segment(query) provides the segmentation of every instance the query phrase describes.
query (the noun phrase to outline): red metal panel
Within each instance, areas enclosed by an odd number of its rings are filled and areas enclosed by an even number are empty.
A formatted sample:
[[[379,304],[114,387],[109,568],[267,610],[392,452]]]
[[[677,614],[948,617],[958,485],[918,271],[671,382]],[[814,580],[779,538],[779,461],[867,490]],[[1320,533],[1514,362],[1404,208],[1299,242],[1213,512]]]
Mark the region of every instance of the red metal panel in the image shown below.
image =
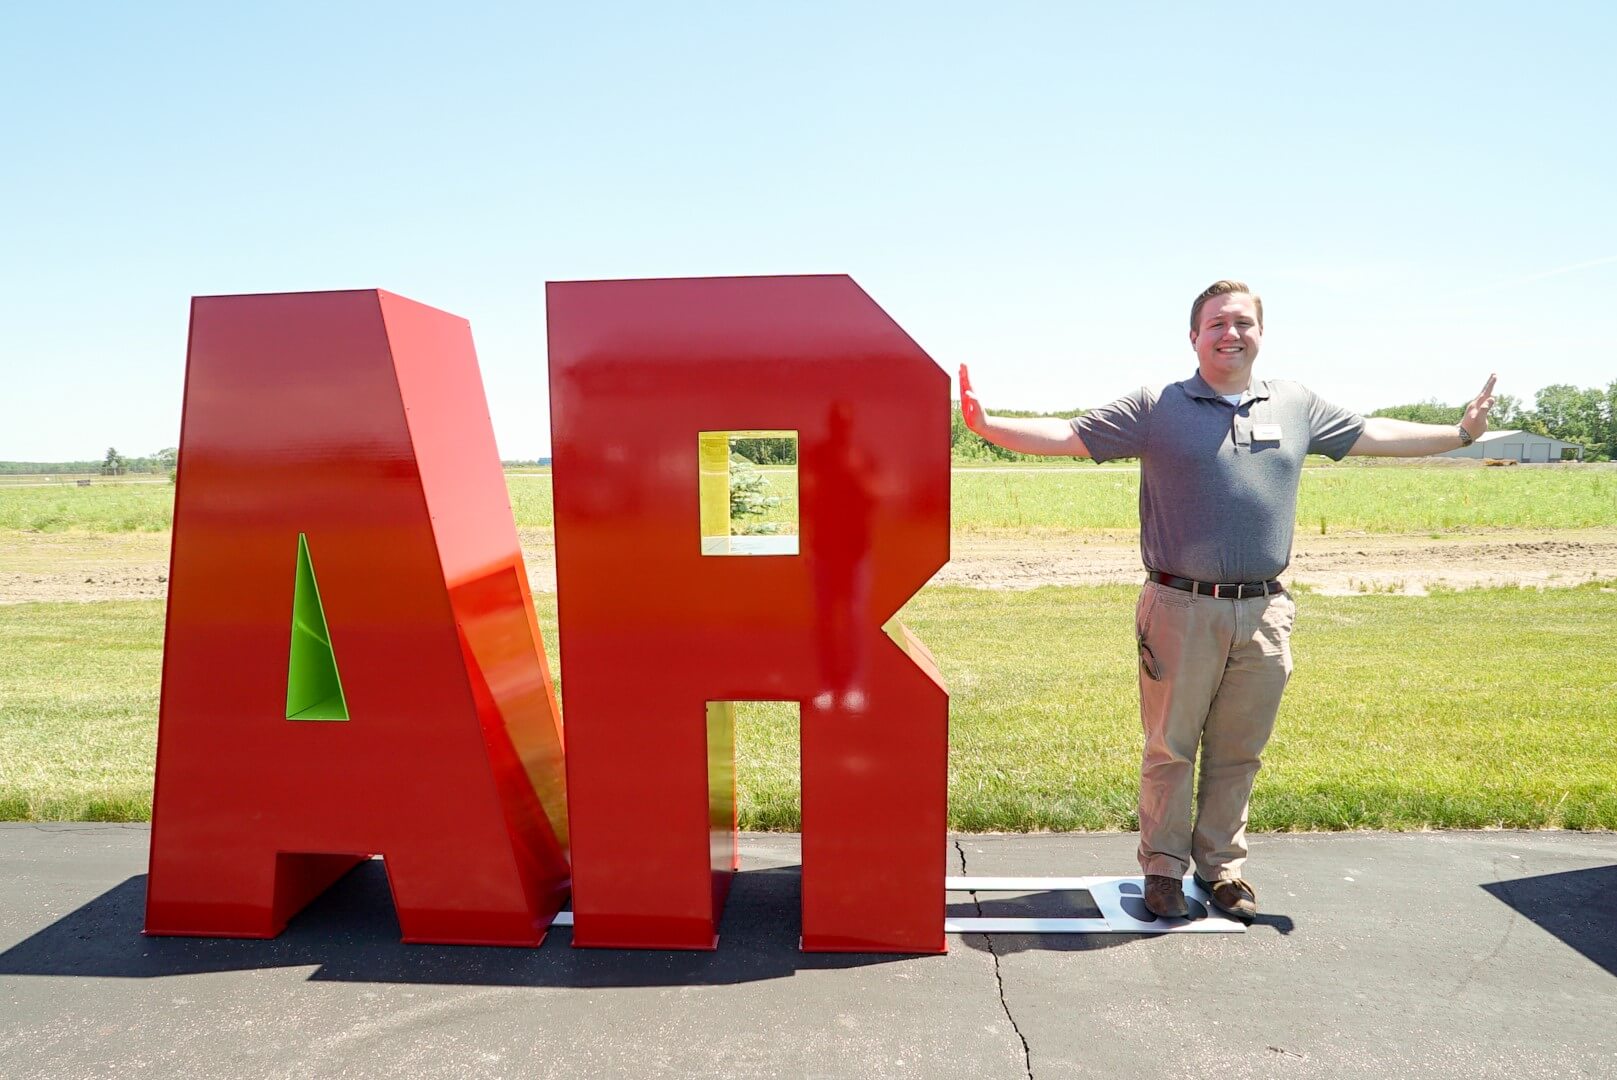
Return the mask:
[[[373,852],[384,855],[405,940],[536,946],[565,898],[569,876],[560,726],[466,321],[384,292],[362,291],[202,298],[194,300],[176,501],[147,913],[148,933],[267,937],[354,863]],[[299,534],[305,535],[346,703],[346,722],[287,720],[289,638]]]
[[[561,650],[569,725],[568,766],[575,866],[575,944],[587,946],[713,948],[734,835],[709,795],[712,747],[706,731],[704,703],[722,700],[794,700],[803,703],[803,948],[818,951],[943,952],[948,697],[930,665],[912,661],[880,627],[948,558],[950,381],[928,356],[847,276],[824,277],[552,283],[548,292]],[[799,433],[800,556],[704,557],[699,553],[698,432],[789,429]]]

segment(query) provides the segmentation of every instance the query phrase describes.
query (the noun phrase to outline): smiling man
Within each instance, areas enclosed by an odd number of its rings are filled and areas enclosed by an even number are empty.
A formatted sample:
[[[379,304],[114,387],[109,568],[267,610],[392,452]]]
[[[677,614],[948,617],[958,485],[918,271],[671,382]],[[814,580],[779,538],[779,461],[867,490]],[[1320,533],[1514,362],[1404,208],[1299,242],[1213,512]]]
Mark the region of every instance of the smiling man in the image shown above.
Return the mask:
[[[1220,280],[1201,292],[1191,305],[1189,338],[1197,357],[1198,373],[1155,392],[1145,388],[1076,419],[991,417],[985,412],[961,366],[961,407],[966,426],[990,442],[1028,454],[1141,460],[1141,550],[1148,577],[1135,610],[1143,739],[1138,860],[1146,877],[1145,903],[1159,917],[1183,917],[1187,912],[1181,879],[1193,862],[1197,881],[1224,912],[1248,920],[1257,914],[1255,890],[1243,879],[1250,794],[1292,667],[1289,639],[1297,607],[1278,579],[1289,563],[1300,474],[1306,454],[1408,456],[1436,454],[1468,444],[1486,430],[1495,379],[1491,375],[1457,427],[1364,417],[1328,403],[1295,382],[1251,378],[1263,334],[1263,301],[1241,281]],[[1192,779],[1199,756],[1200,770],[1192,818]]]

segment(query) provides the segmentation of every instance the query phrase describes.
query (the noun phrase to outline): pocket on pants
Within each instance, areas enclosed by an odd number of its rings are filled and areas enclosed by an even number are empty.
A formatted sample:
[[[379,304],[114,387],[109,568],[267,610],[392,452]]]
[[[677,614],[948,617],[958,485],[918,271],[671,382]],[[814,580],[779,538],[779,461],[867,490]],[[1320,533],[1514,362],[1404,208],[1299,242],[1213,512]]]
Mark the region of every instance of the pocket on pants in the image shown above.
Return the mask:
[[[1135,627],[1137,640],[1144,640],[1149,632],[1151,619],[1159,599],[1159,594],[1161,587],[1153,583],[1148,583],[1143,589],[1137,602]]]
[[[1284,656],[1289,671],[1290,660],[1289,639],[1295,623],[1296,604],[1287,593],[1282,592],[1272,597],[1263,612],[1258,635],[1261,649],[1264,653]]]
[[[1278,598],[1283,599],[1285,603],[1285,613],[1284,620],[1285,630],[1288,635],[1294,628],[1298,609],[1295,600],[1288,590],[1282,590]]]
[[[1193,599],[1190,594],[1152,582],[1147,584],[1137,605],[1136,618],[1136,638],[1138,658],[1142,673],[1153,682],[1162,681],[1164,674],[1163,664],[1153,641],[1153,627],[1165,617],[1171,620],[1188,610]]]
[[[1149,640],[1153,621],[1164,608],[1183,613],[1193,606],[1198,599],[1189,593],[1152,582],[1145,586],[1136,608],[1136,637]]]

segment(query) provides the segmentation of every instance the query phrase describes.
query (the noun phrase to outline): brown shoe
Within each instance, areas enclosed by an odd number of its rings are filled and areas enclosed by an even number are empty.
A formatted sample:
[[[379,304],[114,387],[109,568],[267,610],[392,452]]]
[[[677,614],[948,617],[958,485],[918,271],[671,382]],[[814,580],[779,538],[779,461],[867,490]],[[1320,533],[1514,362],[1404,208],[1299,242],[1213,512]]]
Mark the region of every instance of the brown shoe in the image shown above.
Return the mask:
[[[1145,875],[1144,903],[1147,909],[1158,917],[1167,918],[1183,918],[1188,916],[1188,906],[1184,896],[1181,878],[1159,875]]]
[[[1196,875],[1195,882],[1208,893],[1214,906],[1224,913],[1241,920],[1250,921],[1256,917],[1258,910],[1255,900],[1255,891],[1250,884],[1240,878],[1228,879],[1210,883]]]

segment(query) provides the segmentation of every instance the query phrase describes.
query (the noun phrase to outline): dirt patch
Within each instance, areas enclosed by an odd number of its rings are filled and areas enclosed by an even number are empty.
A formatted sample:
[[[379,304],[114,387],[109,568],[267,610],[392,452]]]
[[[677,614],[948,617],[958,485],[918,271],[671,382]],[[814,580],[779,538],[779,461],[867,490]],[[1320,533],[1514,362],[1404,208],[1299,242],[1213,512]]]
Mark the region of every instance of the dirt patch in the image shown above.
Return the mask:
[[[113,534],[12,532],[0,534],[0,603],[48,601],[94,601],[160,599],[166,598],[171,533],[121,533]]]
[[[1457,533],[1428,536],[1366,534],[1333,536],[1298,535],[1286,579],[1325,594],[1394,593],[1422,595],[1437,587],[1458,589],[1495,586],[1562,587],[1617,575],[1617,529],[1611,527],[1576,530]],[[1019,589],[1050,585],[1084,585],[1139,582],[1143,573],[1134,534],[991,533],[955,536],[951,561],[933,581],[984,588]]]
[[[1329,541],[1321,537],[1296,545],[1290,579],[1308,583],[1320,592],[1340,594],[1383,592],[1422,595],[1435,586],[1450,588],[1503,587],[1562,587],[1617,576],[1617,529],[1606,528],[1531,535],[1513,532],[1483,536],[1453,536],[1435,540],[1404,537],[1376,537]]]
[[[519,536],[531,589],[536,592],[552,593],[557,590],[556,575],[554,534],[552,529],[546,528],[518,529]]]
[[[1617,576],[1617,527],[1596,529],[1443,534],[1439,537],[1400,535],[1299,536],[1287,580],[1327,594],[1394,593],[1421,595],[1434,587],[1463,588],[1504,586],[1557,587]],[[161,599],[166,596],[170,535],[165,533],[99,535],[0,533],[0,603]],[[932,579],[937,583],[991,589],[1025,589],[1048,585],[1135,584],[1142,577],[1135,534],[1039,532],[958,533],[952,540],[952,561]],[[556,590],[555,551],[552,529],[521,529],[519,535],[532,590],[548,593]]]

